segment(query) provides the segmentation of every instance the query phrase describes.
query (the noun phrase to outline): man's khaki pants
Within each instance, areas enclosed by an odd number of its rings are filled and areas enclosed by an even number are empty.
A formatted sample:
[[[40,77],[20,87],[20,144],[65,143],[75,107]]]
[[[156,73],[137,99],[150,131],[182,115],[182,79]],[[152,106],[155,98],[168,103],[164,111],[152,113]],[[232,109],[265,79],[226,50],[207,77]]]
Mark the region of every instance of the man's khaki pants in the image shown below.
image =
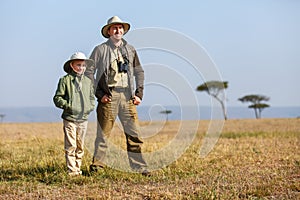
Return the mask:
[[[87,127],[88,121],[80,122],[72,122],[65,120],[63,120],[64,140],[65,154],[67,167],[68,169],[68,173],[71,175],[76,175],[81,174],[81,170],[80,169],[82,162],[82,158],[84,154],[84,139],[87,129]]]
[[[106,138],[109,137],[111,131],[114,125],[115,120],[117,116],[118,116],[122,124],[126,138],[127,149],[127,153],[129,161],[130,166],[133,170],[137,171],[142,170],[147,166],[142,156],[141,151],[142,140],[139,137],[139,132],[138,117],[135,104],[133,104],[129,90],[121,88],[122,89],[113,89],[112,92],[111,102],[107,103],[102,103],[99,101],[97,109],[97,120],[98,118],[97,136],[95,142],[95,150],[93,160],[93,165],[103,167],[105,166],[105,159],[107,147],[107,143]]]

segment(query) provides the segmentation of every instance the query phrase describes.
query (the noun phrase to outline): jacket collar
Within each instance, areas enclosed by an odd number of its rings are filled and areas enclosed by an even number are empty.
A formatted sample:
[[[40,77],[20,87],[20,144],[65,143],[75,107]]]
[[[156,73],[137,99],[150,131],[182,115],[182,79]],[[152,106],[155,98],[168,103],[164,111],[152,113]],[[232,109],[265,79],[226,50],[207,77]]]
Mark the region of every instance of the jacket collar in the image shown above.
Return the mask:
[[[111,39],[109,38],[106,43],[113,49],[116,48],[116,47]],[[120,46],[126,46],[127,45],[127,41],[126,40],[122,38],[122,45]]]
[[[80,75],[75,72],[74,71],[73,69],[69,74],[70,75],[73,77],[74,80],[76,77],[80,77],[82,75]]]

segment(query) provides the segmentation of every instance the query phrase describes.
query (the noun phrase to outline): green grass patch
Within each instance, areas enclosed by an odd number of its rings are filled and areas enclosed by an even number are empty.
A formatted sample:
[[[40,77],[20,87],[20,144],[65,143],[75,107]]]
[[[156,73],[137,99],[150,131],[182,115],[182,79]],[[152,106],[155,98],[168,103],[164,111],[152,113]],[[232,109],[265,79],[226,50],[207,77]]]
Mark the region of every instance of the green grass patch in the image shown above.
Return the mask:
[[[300,154],[299,150],[300,124],[294,123],[294,129],[290,130],[290,122],[281,124],[287,124],[287,131],[279,130],[277,126],[273,131],[273,121],[254,121],[255,127],[259,126],[259,130],[253,130],[251,122],[244,122],[250,126],[243,131],[235,127],[244,121],[232,122],[228,121],[226,125],[226,131],[222,133],[217,143],[211,152],[204,158],[200,158],[199,151],[204,134],[199,134],[183,155],[170,165],[153,172],[151,177],[145,177],[140,174],[124,172],[108,168],[92,174],[89,170],[92,155],[87,151],[84,157],[82,167],[83,175],[78,177],[68,177],[66,170],[62,137],[52,135],[39,137],[35,133],[22,132],[22,128],[13,127],[17,138],[16,140],[11,134],[8,139],[0,132],[2,139],[0,147],[0,199],[300,199]],[[169,122],[165,134],[171,133],[174,128],[173,122]],[[50,124],[48,129],[55,130],[54,124]],[[145,142],[145,148],[149,149],[147,142]],[[8,125],[5,130],[5,135],[9,129]],[[33,137],[27,137],[32,134],[36,135]],[[276,125],[281,121],[276,120]],[[203,133],[203,129],[198,132]],[[23,139],[19,136],[23,134]]]

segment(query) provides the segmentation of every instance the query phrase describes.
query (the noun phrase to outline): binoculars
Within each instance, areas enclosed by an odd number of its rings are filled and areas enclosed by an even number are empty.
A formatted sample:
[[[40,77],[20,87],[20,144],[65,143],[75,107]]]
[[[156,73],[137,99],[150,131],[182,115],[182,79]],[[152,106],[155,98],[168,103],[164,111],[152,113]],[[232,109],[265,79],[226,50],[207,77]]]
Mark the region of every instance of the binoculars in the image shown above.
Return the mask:
[[[119,74],[121,72],[127,73],[128,69],[129,62],[127,58],[123,58],[124,62],[119,61],[117,62]]]

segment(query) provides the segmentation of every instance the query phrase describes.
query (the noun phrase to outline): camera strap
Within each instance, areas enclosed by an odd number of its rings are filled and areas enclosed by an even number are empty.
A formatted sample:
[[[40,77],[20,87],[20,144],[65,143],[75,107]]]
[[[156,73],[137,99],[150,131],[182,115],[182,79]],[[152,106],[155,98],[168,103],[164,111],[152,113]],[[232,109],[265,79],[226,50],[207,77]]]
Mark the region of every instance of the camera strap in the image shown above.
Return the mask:
[[[119,47],[116,47],[113,51],[113,53],[118,63],[119,62],[124,63],[124,60]]]

